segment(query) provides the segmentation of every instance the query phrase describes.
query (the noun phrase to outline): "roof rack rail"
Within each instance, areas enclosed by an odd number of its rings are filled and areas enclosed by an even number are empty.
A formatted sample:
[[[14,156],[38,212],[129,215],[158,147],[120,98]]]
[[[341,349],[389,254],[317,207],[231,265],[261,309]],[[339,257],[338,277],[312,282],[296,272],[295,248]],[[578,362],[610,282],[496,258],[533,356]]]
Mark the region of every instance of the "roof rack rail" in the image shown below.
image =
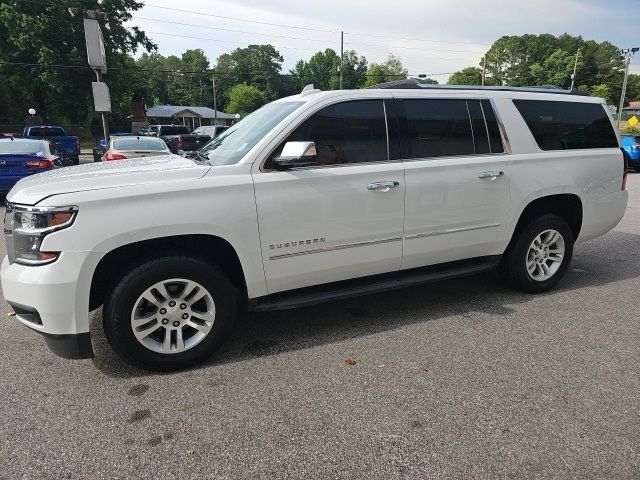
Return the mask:
[[[518,87],[502,86],[485,86],[463,85],[446,85],[432,84],[416,78],[409,78],[411,79],[392,81],[383,83],[367,87],[373,89],[407,89],[460,90],[472,90],[503,91],[526,92],[586,96],[590,94],[577,90],[567,90],[557,86],[550,85]]]

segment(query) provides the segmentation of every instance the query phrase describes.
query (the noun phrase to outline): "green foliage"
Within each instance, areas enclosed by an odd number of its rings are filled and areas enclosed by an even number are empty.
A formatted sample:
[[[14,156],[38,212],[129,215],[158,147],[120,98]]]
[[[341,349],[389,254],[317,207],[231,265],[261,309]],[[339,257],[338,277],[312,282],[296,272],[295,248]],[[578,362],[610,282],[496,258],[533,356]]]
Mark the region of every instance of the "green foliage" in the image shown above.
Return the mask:
[[[451,85],[481,85],[482,81],[482,69],[475,67],[466,67],[460,71],[456,72],[449,77],[448,84]]]
[[[393,55],[389,55],[386,61],[381,64],[374,63],[370,64],[365,81],[363,86],[366,87],[386,82],[397,80],[402,80],[407,78],[408,72],[401,62],[401,59]]]
[[[243,117],[267,103],[268,99],[267,93],[252,85],[242,83],[231,87],[228,92],[228,102],[226,108],[227,113],[239,114]]]
[[[279,52],[271,45],[250,45],[245,48],[238,48],[229,53],[224,54],[219,57],[215,66],[216,78],[218,99],[218,105],[224,107],[229,97],[226,92],[234,85],[243,83],[254,86],[263,91],[266,95],[268,100],[272,100],[290,93],[291,89],[280,75],[283,59]]]
[[[597,85],[597,95],[607,94],[604,98],[613,105],[618,102],[621,92],[624,64],[623,58],[618,47],[606,41],[601,43],[566,34],[557,37],[548,34],[538,35],[504,36],[497,40],[486,53],[487,61],[487,78],[492,84],[513,86],[554,85],[569,89],[577,51],[580,49],[577,66],[576,81],[580,88],[591,93]],[[640,97],[640,76],[630,74],[627,100]],[[601,87],[606,86],[608,90]]]
[[[590,94],[595,97],[605,98],[606,99],[610,97],[610,90],[609,86],[605,84],[600,84],[602,85],[597,85],[593,86],[590,90]]]
[[[122,24],[131,19],[131,13],[141,8],[143,3],[132,0],[84,0],[80,2],[72,0],[49,0],[45,2],[0,2],[0,62],[13,63],[72,65],[80,68],[49,68],[0,65],[0,124],[8,125],[4,129],[19,127],[29,108],[35,108],[40,116],[47,121],[69,124],[82,124],[95,118],[90,82],[95,80],[95,75],[87,67],[82,20],[70,18],[67,9],[72,6],[105,11],[107,20],[102,23],[108,65],[110,69],[107,78],[111,91],[113,108],[117,113],[111,118],[117,122],[125,120],[128,113],[133,87],[131,80],[124,72],[117,69],[133,66],[128,54],[141,47],[148,50],[156,48],[143,33],[135,27],[128,29]]]

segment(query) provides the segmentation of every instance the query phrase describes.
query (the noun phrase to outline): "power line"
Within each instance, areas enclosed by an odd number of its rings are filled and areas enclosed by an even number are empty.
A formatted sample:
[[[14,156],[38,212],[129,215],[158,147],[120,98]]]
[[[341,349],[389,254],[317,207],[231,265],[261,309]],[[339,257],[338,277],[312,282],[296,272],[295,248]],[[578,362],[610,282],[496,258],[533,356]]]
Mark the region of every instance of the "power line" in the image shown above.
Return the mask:
[[[456,44],[471,45],[475,45],[490,46],[490,44],[475,42],[451,41],[443,40],[425,39],[404,37],[381,35],[369,34],[350,32],[345,31],[345,35],[346,34],[354,36],[359,36],[377,38],[381,38],[411,41],[429,42],[436,43]]]
[[[219,15],[208,13],[186,10],[154,5],[149,4],[145,4],[145,7],[160,9],[178,12],[198,15],[223,19],[253,23],[257,24],[287,28],[297,29],[328,33],[339,33],[339,31],[319,29],[315,28],[296,26],[281,24],[259,21]]]
[[[301,40],[325,43],[329,42],[328,40],[288,36],[284,35],[254,32],[245,31],[233,29],[194,24],[164,20],[145,17],[142,17],[135,15],[132,20],[144,20],[169,24],[201,28],[224,31],[230,32],[263,36],[273,37],[296,40]]]

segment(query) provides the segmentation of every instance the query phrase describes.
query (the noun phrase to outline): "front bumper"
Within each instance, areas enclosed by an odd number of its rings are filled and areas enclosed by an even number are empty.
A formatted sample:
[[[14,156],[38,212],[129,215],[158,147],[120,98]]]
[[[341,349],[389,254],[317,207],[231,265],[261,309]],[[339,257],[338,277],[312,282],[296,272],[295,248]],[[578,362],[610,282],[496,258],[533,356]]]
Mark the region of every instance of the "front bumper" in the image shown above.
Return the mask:
[[[78,272],[82,272],[88,256],[87,252],[63,252],[57,261],[48,265],[34,267],[20,265],[16,263],[10,264],[6,256],[0,268],[0,276],[4,298],[13,308],[16,313],[16,319],[26,326],[44,335],[48,346],[55,354],[68,358],[89,358],[93,356],[89,332],[88,309],[88,291],[91,281],[82,281],[82,275],[78,276]]]

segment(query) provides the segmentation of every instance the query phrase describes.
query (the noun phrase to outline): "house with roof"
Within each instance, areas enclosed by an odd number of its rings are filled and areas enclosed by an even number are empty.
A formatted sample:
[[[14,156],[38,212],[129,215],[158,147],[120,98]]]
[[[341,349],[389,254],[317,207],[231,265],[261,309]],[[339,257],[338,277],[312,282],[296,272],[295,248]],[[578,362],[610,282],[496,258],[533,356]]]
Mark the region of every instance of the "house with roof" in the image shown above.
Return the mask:
[[[182,124],[187,126],[192,130],[200,126],[218,125],[229,126],[238,118],[235,115],[217,111],[208,107],[185,106],[165,105],[157,105],[147,109],[146,113],[149,123],[160,124]]]

